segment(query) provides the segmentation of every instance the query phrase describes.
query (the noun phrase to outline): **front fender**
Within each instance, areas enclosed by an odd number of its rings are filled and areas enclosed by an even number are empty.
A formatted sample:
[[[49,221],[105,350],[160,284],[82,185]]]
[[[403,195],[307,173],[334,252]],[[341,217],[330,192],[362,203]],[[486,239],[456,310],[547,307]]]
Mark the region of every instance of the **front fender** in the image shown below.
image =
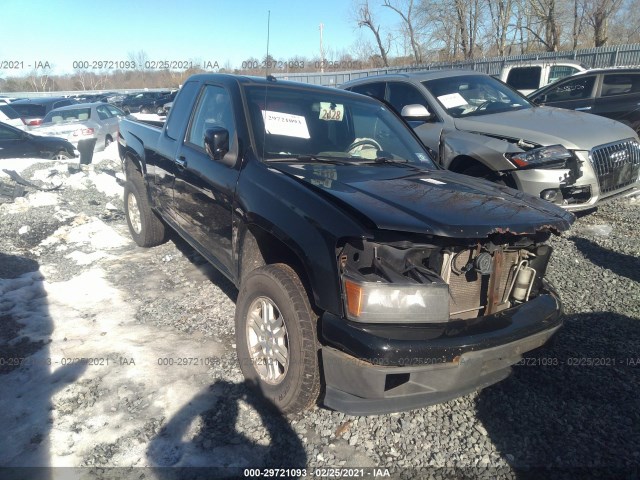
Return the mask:
[[[243,224],[257,226],[277,239],[296,255],[308,278],[315,303],[320,309],[340,315],[342,310],[341,294],[336,255],[336,247],[340,239],[348,237],[371,237],[367,228],[339,209],[336,205],[294,177],[276,170],[261,162],[255,160],[245,163],[239,180],[236,212]]]
[[[501,171],[514,170],[516,167],[504,157],[504,153],[512,153],[521,152],[522,150],[512,143],[507,141],[481,134],[456,130],[446,132],[443,136],[443,146],[442,150],[444,168],[450,169],[452,161],[458,157],[463,156],[472,158],[494,171]]]

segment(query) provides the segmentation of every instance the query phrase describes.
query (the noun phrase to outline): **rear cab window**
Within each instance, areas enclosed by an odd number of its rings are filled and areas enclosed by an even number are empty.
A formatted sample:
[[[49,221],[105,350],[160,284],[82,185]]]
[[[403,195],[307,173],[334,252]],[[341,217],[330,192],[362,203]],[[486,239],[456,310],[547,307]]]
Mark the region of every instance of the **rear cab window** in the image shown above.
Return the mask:
[[[542,68],[541,66],[531,66],[529,67],[515,67],[510,70],[507,77],[506,83],[517,90],[534,90],[540,88],[540,83]]]

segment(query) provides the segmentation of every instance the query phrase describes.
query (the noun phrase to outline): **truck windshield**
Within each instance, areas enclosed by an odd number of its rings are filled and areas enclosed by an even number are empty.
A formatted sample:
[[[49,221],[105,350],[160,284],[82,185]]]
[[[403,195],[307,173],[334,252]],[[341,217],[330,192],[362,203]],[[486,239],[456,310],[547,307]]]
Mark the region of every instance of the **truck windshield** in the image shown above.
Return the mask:
[[[265,160],[296,159],[303,161],[330,161],[348,163],[391,162],[395,161],[417,164],[429,168],[436,167],[422,145],[412,136],[407,126],[382,104],[338,89],[334,92],[297,88],[289,86],[270,85],[265,95],[265,86],[250,86],[246,88],[250,116],[259,155]]]
[[[446,111],[454,118],[483,115],[520,109],[532,108],[530,102],[522,96],[505,85],[492,77],[483,75],[464,75],[424,81],[423,84]]]

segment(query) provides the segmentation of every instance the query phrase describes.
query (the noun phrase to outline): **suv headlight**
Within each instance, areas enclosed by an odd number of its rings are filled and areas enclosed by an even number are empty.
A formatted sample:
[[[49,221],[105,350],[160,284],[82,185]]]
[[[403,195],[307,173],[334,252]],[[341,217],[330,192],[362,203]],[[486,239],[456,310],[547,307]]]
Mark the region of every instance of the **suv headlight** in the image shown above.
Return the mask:
[[[402,285],[391,283],[358,281],[346,275],[342,275],[345,307],[347,318],[353,321],[368,323],[444,323],[449,321],[449,292],[448,285],[444,283],[420,284],[406,284]]]
[[[533,168],[544,165],[559,163],[563,163],[568,159],[573,157],[572,153],[563,146],[561,145],[551,145],[553,146],[541,147],[524,152],[512,153],[506,153],[505,157],[519,167],[524,168],[528,167]]]

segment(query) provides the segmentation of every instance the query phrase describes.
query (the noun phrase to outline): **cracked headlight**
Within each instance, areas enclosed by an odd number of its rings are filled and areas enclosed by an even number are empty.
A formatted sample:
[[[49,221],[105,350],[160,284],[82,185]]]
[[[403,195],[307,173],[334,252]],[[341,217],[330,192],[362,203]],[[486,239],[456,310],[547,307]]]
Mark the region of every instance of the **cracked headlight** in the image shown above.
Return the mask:
[[[359,281],[345,275],[343,281],[345,309],[349,320],[368,323],[446,323],[449,319],[449,294],[448,285],[444,283],[418,284],[408,284],[402,285],[391,283]]]
[[[518,167],[523,168],[534,168],[540,166],[552,164],[562,164],[568,159],[573,157],[572,153],[563,146],[561,145],[551,145],[553,146],[542,147],[523,152],[505,154],[505,157],[512,162]]]

